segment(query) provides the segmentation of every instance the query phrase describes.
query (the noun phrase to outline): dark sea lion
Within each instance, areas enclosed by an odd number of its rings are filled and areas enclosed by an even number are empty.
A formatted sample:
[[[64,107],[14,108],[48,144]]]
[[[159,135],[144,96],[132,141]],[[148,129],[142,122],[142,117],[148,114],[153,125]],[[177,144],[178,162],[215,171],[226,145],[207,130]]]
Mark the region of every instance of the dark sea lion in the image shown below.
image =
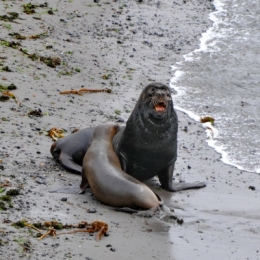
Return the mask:
[[[145,180],[153,177],[157,175],[163,189],[170,191],[176,191],[193,188],[200,188],[206,186],[205,182],[187,183],[173,183],[173,176],[174,167],[177,157],[177,142],[178,120],[176,113],[173,107],[173,103],[170,90],[166,85],[159,83],[152,83],[144,88],[135,107],[126,124],[120,128],[114,139],[114,149],[119,158],[121,164],[122,170],[139,180]],[[52,155],[56,159],[68,170],[80,173],[84,154],[91,141],[94,128],[86,128],[76,133],[56,141],[51,148]]]
[[[116,207],[124,207],[144,209],[144,210],[151,209],[158,209],[160,203],[153,191],[144,184],[122,171],[121,168],[120,162],[113,148],[113,139],[119,128],[117,125],[105,124],[101,125],[98,125],[95,129],[91,143],[83,159],[82,180],[80,187],[82,191],[89,185],[93,193],[98,200],[104,204]]]

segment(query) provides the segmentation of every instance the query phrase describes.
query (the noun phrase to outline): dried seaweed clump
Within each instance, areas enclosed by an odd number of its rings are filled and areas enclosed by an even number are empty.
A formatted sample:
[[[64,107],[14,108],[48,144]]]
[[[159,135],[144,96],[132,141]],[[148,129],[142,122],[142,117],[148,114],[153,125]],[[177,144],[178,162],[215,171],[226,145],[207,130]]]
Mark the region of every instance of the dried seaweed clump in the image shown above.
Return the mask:
[[[32,118],[33,117],[43,117],[43,114],[41,109],[40,108],[38,109],[33,110],[28,113],[28,116]]]
[[[43,4],[38,4],[40,5],[30,3],[26,4],[24,4],[22,5],[23,9],[23,12],[27,14],[32,14],[36,13],[35,9],[40,7],[41,8],[46,8],[48,7],[48,3],[46,2]]]
[[[78,90],[71,90],[61,91],[60,94],[75,94],[82,95],[82,93],[96,93],[101,92],[112,93],[112,90],[110,89],[90,89],[82,88]]]
[[[36,235],[38,238],[38,240],[40,240],[50,235],[50,236],[55,237],[59,235],[66,234],[74,234],[80,232],[94,233],[97,232],[96,239],[96,241],[98,241],[103,237],[101,236],[107,235],[108,229],[108,224],[105,222],[98,220],[91,223],[85,222],[87,221],[82,221],[79,223],[75,225],[61,224],[63,223],[53,220],[55,221],[47,221],[43,223],[39,222],[32,224],[30,224],[24,219],[11,224],[17,228],[21,228],[26,227],[31,228],[37,231],[39,233]],[[71,229],[73,228],[78,228],[80,229],[70,231],[68,232],[64,232],[57,234],[57,230],[66,229]],[[45,234],[41,234],[43,233],[43,231],[39,229],[48,229],[48,230]]]
[[[15,22],[13,21],[19,18],[19,14],[16,12],[8,12],[9,16],[8,15],[4,15],[0,16],[0,20],[8,22]]]
[[[202,118],[201,117],[200,122],[203,123],[209,122],[213,125],[214,125],[215,119],[209,116],[207,116]]]
[[[49,130],[48,131],[47,136],[49,136],[55,141],[59,139],[59,138],[63,138],[64,136],[65,130],[57,128],[58,127],[54,127]]]

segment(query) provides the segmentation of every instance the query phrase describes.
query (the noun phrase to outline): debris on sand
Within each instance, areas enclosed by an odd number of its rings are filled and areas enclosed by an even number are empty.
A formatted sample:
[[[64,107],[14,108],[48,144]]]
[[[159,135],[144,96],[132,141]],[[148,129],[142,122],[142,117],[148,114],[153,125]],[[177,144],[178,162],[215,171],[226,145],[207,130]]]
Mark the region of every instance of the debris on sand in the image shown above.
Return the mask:
[[[98,220],[91,223],[85,222],[87,221],[82,221],[75,225],[71,224],[70,225],[66,224],[62,224],[61,222],[55,221],[47,221],[43,223],[39,222],[31,224],[26,221],[28,220],[23,219],[12,224],[12,226],[19,228],[27,227],[35,230],[39,233],[36,235],[38,238],[38,240],[41,240],[48,236],[56,237],[57,236],[64,234],[73,234],[81,232],[93,233],[97,232],[96,239],[96,241],[100,241],[101,237],[105,235],[107,236],[108,226],[109,225],[105,222]],[[57,230],[66,229],[71,229],[74,228],[79,228],[76,230],[66,232],[58,233],[57,234]],[[39,229],[48,229],[47,233],[41,234],[44,232],[43,231]]]
[[[59,139],[59,138],[63,138],[64,136],[64,132],[66,132],[62,129],[56,128],[58,127],[54,127],[49,130],[48,131],[47,137],[48,136],[49,136],[55,141]]]
[[[112,90],[110,89],[88,89],[82,88],[78,90],[73,90],[61,91],[60,94],[75,94],[82,95],[82,93],[96,93],[101,92],[112,93]]]
[[[209,116],[204,117],[200,118],[200,122],[203,123],[209,122],[213,125],[214,125],[215,119]]]

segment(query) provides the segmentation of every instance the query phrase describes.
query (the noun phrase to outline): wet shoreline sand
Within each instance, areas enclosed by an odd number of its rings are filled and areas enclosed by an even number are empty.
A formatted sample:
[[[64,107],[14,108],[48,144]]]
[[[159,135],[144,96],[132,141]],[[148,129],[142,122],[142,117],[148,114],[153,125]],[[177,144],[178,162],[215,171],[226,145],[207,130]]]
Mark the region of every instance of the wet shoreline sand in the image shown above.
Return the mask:
[[[105,122],[119,122],[126,121],[143,87],[153,81],[157,81],[168,84],[173,75],[170,66],[181,60],[183,55],[197,48],[201,34],[211,25],[207,15],[212,11],[211,2],[189,1],[160,2],[150,1],[135,2],[119,1],[82,2],[72,1],[48,1],[54,15],[48,13],[49,9],[41,7],[36,9],[36,14],[28,15],[22,12],[21,2],[1,2],[1,15],[11,12],[18,12],[23,20],[16,19],[18,23],[2,22],[0,54],[3,66],[8,66],[12,72],[1,71],[1,84],[8,85],[15,84],[18,89],[12,91],[22,104],[21,108],[13,99],[0,103],[0,116],[1,144],[0,157],[2,161],[0,173],[1,182],[11,181],[9,189],[22,185],[21,194],[13,199],[13,208],[0,211],[0,237],[1,241],[0,252],[7,259],[17,259],[21,257],[36,259],[116,259],[135,259],[139,257],[146,259],[219,259],[236,259],[241,256],[253,259],[259,258],[257,238],[259,234],[259,206],[257,200],[259,180],[254,180],[256,176],[236,169],[220,162],[220,156],[206,145],[204,128],[179,112],[179,153],[175,172],[177,181],[207,181],[207,188],[173,193],[159,189],[157,179],[149,182],[152,187],[163,199],[168,207],[175,209],[175,214],[184,219],[182,227],[173,221],[155,218],[147,219],[116,212],[110,208],[97,202],[89,193],[82,195],[52,194],[47,192],[50,188],[80,183],[80,177],[65,171],[53,160],[49,151],[52,141],[46,134],[47,130],[55,126],[66,130],[69,135],[74,128],[81,128]],[[62,235],[56,238],[49,237],[39,242],[35,237],[35,233],[26,228],[15,229],[6,221],[14,222],[25,218],[30,222],[47,221],[53,219],[69,224],[76,224],[83,220],[89,222],[99,219],[109,224],[109,235],[96,242],[94,237],[87,234]],[[19,41],[7,34],[17,32],[27,37],[38,34],[43,34],[38,40],[28,39],[21,41],[21,48],[26,50],[29,54],[38,53],[38,59],[32,60],[18,49],[7,47],[3,41]],[[94,89],[112,89],[112,93],[97,93],[78,95],[59,95],[60,91],[82,88]],[[39,57],[60,57],[62,64],[53,69],[40,61]],[[37,109],[42,111],[43,117],[28,117],[28,112]],[[87,209],[96,209],[96,213],[88,213]],[[29,249],[24,251],[25,243],[29,244]],[[248,189],[249,186],[254,186],[256,190]]]

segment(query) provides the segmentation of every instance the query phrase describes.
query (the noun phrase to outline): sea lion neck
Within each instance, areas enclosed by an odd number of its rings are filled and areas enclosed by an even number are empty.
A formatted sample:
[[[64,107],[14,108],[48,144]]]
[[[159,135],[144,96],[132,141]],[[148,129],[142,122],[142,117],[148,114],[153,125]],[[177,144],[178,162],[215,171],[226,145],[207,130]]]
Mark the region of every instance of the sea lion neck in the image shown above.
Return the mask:
[[[155,122],[149,118],[147,114],[143,113],[141,113],[139,109],[134,113],[133,113],[127,122],[125,127],[124,134],[127,138],[150,139],[152,137],[156,139],[164,139],[168,137],[169,135],[173,135],[177,133],[178,122],[177,121],[177,117],[176,113],[173,112],[168,115],[162,120],[158,120],[158,122]]]

